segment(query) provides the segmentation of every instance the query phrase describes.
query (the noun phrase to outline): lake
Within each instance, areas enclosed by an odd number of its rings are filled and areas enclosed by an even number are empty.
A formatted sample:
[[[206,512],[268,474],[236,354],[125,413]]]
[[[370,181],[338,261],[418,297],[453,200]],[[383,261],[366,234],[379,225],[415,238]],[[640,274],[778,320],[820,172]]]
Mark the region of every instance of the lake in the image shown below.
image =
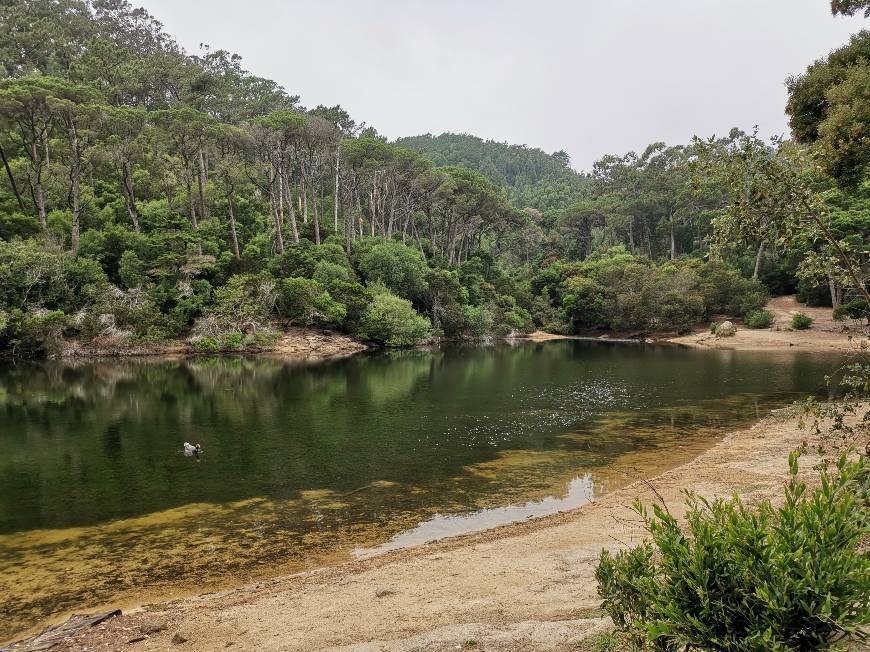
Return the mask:
[[[218,588],[575,507],[606,492],[691,459],[723,434],[799,397],[824,391],[823,376],[838,367],[839,357],[795,352],[732,352],[602,342],[558,341],[554,342],[447,347],[431,351],[380,352],[327,362],[294,362],[270,357],[11,363],[0,364],[0,640],[70,610],[130,604]],[[203,455],[188,458],[181,452],[183,441],[202,443]]]

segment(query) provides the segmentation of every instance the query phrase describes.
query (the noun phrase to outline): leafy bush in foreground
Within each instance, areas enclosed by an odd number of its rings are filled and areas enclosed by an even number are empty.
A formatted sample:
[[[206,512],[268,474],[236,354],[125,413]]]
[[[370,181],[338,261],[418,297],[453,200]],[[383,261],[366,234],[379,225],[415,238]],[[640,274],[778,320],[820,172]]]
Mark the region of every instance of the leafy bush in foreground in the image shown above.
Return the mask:
[[[761,309],[763,310],[754,310],[747,313],[745,319],[745,323],[749,328],[758,329],[762,329],[770,327],[774,320],[774,315],[772,311]]]
[[[416,313],[410,302],[392,294],[382,286],[363,313],[361,318],[358,334],[363,338],[392,347],[413,346],[429,335],[431,325],[428,319]]]
[[[791,324],[792,328],[798,330],[802,330],[809,329],[812,325],[814,320],[810,317],[803,313],[797,313],[792,317]]]
[[[692,649],[734,651],[828,649],[847,636],[866,638],[861,629],[870,619],[870,557],[857,548],[868,530],[868,467],[864,456],[853,462],[841,456],[834,471],[823,471],[820,486],[812,490],[797,479],[797,452],[789,457],[791,477],[786,487],[784,504],[777,509],[767,500],[754,509],[743,504],[739,498],[710,501],[688,493],[687,533],[668,512],[656,506],[652,518],[640,504],[634,507],[645,520],[652,541],[614,555],[602,550],[596,574],[603,605],[618,628],[628,634],[634,644],[645,649],[668,650]]]

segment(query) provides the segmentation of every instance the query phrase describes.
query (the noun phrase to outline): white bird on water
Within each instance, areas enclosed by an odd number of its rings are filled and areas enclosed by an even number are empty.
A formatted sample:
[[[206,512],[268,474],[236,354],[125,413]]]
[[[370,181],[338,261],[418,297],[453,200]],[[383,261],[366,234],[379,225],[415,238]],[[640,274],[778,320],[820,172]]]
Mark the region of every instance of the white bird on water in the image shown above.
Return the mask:
[[[202,451],[201,444],[197,443],[195,445],[188,442],[184,442],[183,447],[184,454],[187,456],[199,455]]]

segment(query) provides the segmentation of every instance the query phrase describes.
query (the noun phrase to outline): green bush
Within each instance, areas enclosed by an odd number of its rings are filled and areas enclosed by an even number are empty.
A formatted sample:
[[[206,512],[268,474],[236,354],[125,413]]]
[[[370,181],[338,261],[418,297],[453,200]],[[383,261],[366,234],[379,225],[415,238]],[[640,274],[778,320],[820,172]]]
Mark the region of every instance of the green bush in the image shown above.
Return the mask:
[[[359,271],[368,284],[382,283],[392,292],[402,297],[416,302],[422,298],[426,289],[425,277],[427,272],[426,264],[418,250],[394,241],[388,241],[372,238],[360,243],[355,251]]]
[[[372,301],[363,313],[359,326],[358,333],[362,338],[393,347],[413,346],[429,335],[431,325],[428,319],[415,312],[410,302],[384,290],[379,290],[375,295]]]
[[[745,317],[745,323],[749,328],[760,329],[769,328],[774,320],[774,312],[765,309],[760,310],[753,310],[747,313]]]
[[[469,306],[463,306],[464,318],[467,332],[473,337],[483,337],[491,332],[493,324],[493,320],[489,309],[485,306]]]
[[[849,318],[859,320],[870,319],[870,308],[863,298],[855,298],[843,303],[835,309],[833,315],[836,320],[842,320]]]
[[[341,326],[347,315],[347,310],[345,306],[336,302],[320,283],[315,280],[297,277],[279,280],[277,287],[277,313],[286,318],[292,323],[303,326],[317,326],[325,328],[332,328]]]
[[[133,250],[128,250],[123,252],[119,260],[118,267],[118,277],[122,285],[127,288],[136,288],[142,285],[146,279],[144,272],[144,264],[137,254]]]
[[[791,324],[792,328],[799,330],[809,329],[812,325],[814,320],[810,317],[803,313],[797,313],[792,317]]]
[[[806,650],[828,649],[848,635],[864,638],[863,626],[870,620],[870,556],[858,549],[870,523],[868,501],[870,470],[863,456],[852,462],[841,456],[834,470],[822,472],[820,486],[811,490],[797,479],[797,453],[792,453],[783,506],[775,507],[768,500],[751,509],[738,498],[710,500],[688,494],[685,532],[671,515],[657,505],[652,518],[640,504],[634,507],[645,521],[652,541],[614,555],[602,550],[596,574],[604,607],[618,628],[628,634],[636,646],[661,650],[693,649],[723,651]]]
[[[50,311],[41,309],[22,314],[19,310],[13,313],[14,321],[12,325],[13,331],[13,338],[12,343],[17,352],[27,355],[54,354],[60,350],[61,336],[67,320],[66,314],[59,310]]]

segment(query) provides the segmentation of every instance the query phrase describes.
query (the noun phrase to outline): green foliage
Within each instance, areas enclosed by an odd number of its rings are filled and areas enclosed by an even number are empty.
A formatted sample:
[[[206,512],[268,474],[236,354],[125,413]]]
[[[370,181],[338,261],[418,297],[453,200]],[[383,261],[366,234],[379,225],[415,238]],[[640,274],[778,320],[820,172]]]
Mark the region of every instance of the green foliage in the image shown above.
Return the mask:
[[[809,66],[804,74],[788,79],[789,98],[786,110],[789,115],[792,132],[798,141],[817,144],[821,151],[820,162],[827,172],[847,186],[853,187],[865,178],[870,160],[867,126],[870,107],[867,90],[870,83],[870,32],[863,30],[852,37],[848,44],[830,53],[826,59],[821,59]]]
[[[410,302],[393,294],[383,287],[377,288],[371,302],[363,312],[357,334],[362,338],[392,347],[404,347],[416,345],[430,334],[431,325],[428,319],[415,312]]]
[[[425,280],[427,289],[425,295],[425,305],[434,329],[449,337],[457,337],[461,334],[465,325],[465,314],[463,310],[468,298],[468,292],[461,284],[457,271],[439,270],[428,270]]]
[[[63,311],[57,310],[34,310],[27,313],[17,311],[13,313],[11,345],[17,351],[24,355],[52,354],[57,353],[60,347],[61,333],[67,322],[67,318]]]
[[[768,298],[768,293],[762,284],[756,279],[746,278],[740,275],[736,270],[725,265],[720,262],[711,262],[700,267],[698,271],[701,292],[704,296],[705,310],[707,315],[723,314],[731,316],[742,316],[751,311],[761,309],[766,305]]]
[[[586,328],[595,327],[607,323],[611,300],[607,289],[592,278],[584,276],[571,276],[563,281],[560,291],[562,305],[571,325],[575,328]]]
[[[298,277],[285,278],[277,282],[277,313],[281,316],[287,318],[292,324],[302,326],[316,326],[326,328],[337,328],[341,326],[347,316],[347,308],[343,305],[336,302],[322,284],[315,280]]]
[[[463,166],[477,171],[508,190],[510,202],[518,208],[532,207],[541,210],[564,208],[589,192],[589,181],[571,168],[568,156],[565,152],[546,153],[542,150],[492,141],[486,141],[470,135],[445,133],[438,136],[426,135],[397,139],[397,145],[423,152],[434,164],[444,166]]]
[[[852,461],[842,455],[833,471],[822,471],[820,485],[811,489],[797,478],[797,452],[790,457],[791,476],[780,508],[767,501],[749,508],[739,498],[708,500],[690,493],[687,499],[686,532],[673,516],[657,505],[652,518],[640,504],[635,507],[645,522],[652,541],[614,555],[603,550],[596,573],[603,605],[619,629],[627,633],[636,646],[662,650],[696,649],[739,651],[829,649],[845,636],[866,637],[863,627],[870,616],[870,558],[858,548],[870,522],[867,499],[870,477],[864,456]]]
[[[127,250],[120,257],[118,265],[118,277],[121,284],[127,288],[138,288],[145,282],[146,278],[144,271],[144,264],[135,251]]]
[[[381,283],[397,295],[412,301],[421,300],[426,289],[426,264],[418,251],[399,242],[371,239],[362,242],[354,251],[357,269],[362,277],[368,284]]]
[[[768,328],[772,325],[775,316],[773,312],[765,309],[760,310],[754,310],[747,313],[744,322],[749,328],[758,329],[763,329]]]
[[[275,300],[275,281],[269,277],[247,274],[231,276],[225,284],[215,290],[213,304],[194,325],[194,336],[217,336],[229,332],[236,332],[246,334],[264,330],[271,331],[269,323],[274,310]]]
[[[493,319],[490,310],[485,306],[477,306],[469,305],[463,307],[464,320],[467,332],[473,337],[479,338],[487,335],[493,331]]]
[[[767,296],[758,276],[775,292],[797,288],[818,298],[830,281],[833,305],[866,285],[870,191],[867,172],[867,36],[864,32],[790,82],[789,112],[797,140],[813,144],[812,150],[776,141],[772,147],[735,129],[724,138],[684,145],[651,144],[642,151],[602,157],[588,176],[572,170],[567,154],[449,134],[413,137],[390,143],[372,128],[362,128],[338,105],[307,110],[272,81],[253,75],[223,49],[188,56],[149,14],[120,3],[64,0],[62,12],[50,1],[7,3],[0,12],[2,76],[0,87],[0,135],[5,163],[0,179],[0,309],[9,317],[3,344],[11,346],[14,315],[59,311],[68,316],[62,337],[183,338],[231,351],[237,338],[271,331],[272,320],[358,332],[379,283],[429,317],[436,337],[507,335],[539,327],[565,334],[595,327],[627,331],[683,331],[716,314],[741,315],[763,308]],[[844,2],[834,8],[847,14],[858,5]],[[820,168],[839,179],[841,189]]]
[[[532,282],[532,287],[544,286],[567,318],[569,331],[587,328],[610,328],[618,330],[635,330],[686,331],[695,324],[715,314],[740,314],[764,305],[768,295],[758,281],[744,278],[736,271],[720,263],[704,263],[687,259],[655,265],[644,259],[633,256],[620,246],[595,254],[582,263],[570,265],[558,263],[542,270]]]
[[[797,313],[792,317],[791,324],[792,328],[798,330],[802,330],[809,329],[812,325],[814,320],[810,317],[803,313]]]

